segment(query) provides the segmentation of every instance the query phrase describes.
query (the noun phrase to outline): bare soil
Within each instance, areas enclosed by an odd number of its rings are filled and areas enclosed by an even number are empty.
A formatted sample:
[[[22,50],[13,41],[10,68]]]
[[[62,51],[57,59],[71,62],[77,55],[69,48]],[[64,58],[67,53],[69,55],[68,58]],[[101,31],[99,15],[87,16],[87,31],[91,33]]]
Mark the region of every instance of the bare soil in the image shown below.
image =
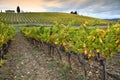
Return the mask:
[[[41,50],[36,48],[31,44],[27,40],[20,32],[17,32],[17,33],[14,40],[12,42],[8,51],[7,55],[5,55],[5,61],[4,59],[5,64],[0,68],[0,80],[72,80],[70,79],[75,80],[77,79],[72,79],[72,78],[70,73],[70,77],[69,74],[66,74],[66,70],[64,69],[63,65],[62,65],[58,62],[54,60],[53,59],[53,58],[46,56],[46,55],[42,49]]]

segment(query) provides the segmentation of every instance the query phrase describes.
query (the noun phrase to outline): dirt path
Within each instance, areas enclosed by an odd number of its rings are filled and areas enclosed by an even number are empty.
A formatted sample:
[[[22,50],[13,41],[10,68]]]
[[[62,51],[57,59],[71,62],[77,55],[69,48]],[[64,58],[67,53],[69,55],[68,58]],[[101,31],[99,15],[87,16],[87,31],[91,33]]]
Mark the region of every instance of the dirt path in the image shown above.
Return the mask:
[[[15,37],[14,41],[12,41],[11,45],[8,51],[6,58],[7,58],[5,63],[3,67],[1,68],[0,69],[0,80],[62,80],[59,72],[57,72],[59,69],[52,59],[52,58],[47,57],[44,53],[43,55],[43,51],[38,51],[37,49],[33,48],[33,47],[20,32],[18,32]]]

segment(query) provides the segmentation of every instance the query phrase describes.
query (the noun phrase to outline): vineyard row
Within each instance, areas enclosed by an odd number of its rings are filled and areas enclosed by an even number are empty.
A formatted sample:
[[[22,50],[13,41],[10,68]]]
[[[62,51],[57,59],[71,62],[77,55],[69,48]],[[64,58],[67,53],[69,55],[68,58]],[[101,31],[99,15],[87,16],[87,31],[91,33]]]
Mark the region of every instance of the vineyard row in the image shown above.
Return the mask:
[[[66,26],[58,24],[54,25],[56,26],[50,27],[28,27],[30,28],[25,27],[21,27],[21,31],[27,38],[32,39],[34,43],[39,41],[44,48],[44,44],[48,44],[47,45],[49,48],[49,54],[52,55],[54,50],[53,51],[54,47],[58,51],[60,59],[62,59],[61,52],[62,51],[66,52],[67,58],[69,65],[71,65],[71,55],[75,54],[76,55],[81,55],[82,57],[82,58],[78,56],[79,64],[80,62],[83,66],[83,69],[85,78],[86,78],[87,72],[90,73],[85,69],[86,61],[89,62],[96,61],[94,62],[99,62],[103,67],[102,72],[103,70],[103,80],[107,80],[107,74],[109,74],[106,69],[106,61],[118,52],[120,51],[120,24],[117,24],[111,27],[107,26],[109,27],[106,29],[92,28],[88,27],[84,24],[85,25],[76,28],[74,27],[69,26],[71,25]],[[39,43],[38,46],[40,46]],[[83,60],[80,60],[81,59]]]
[[[16,32],[15,29],[15,27],[9,27],[9,26],[2,23],[0,23],[0,65],[1,67],[3,62],[2,61],[4,55],[7,51],[10,44],[11,40],[13,40],[14,37]]]

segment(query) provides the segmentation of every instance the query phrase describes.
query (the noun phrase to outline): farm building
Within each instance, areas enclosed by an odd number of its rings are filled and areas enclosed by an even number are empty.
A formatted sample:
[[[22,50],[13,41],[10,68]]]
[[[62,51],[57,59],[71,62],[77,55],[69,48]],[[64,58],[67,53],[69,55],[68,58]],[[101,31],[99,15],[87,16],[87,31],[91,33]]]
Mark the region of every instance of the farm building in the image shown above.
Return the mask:
[[[15,11],[13,10],[5,10],[6,13],[15,13]]]

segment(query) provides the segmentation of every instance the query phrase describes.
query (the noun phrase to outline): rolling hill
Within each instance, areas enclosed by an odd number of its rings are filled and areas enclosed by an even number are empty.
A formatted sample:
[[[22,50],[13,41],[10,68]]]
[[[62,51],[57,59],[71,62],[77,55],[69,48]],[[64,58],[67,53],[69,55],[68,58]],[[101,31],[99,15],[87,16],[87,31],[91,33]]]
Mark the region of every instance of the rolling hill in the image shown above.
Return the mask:
[[[78,26],[85,23],[85,24],[90,25],[106,25],[110,23],[112,23],[112,21],[97,19],[99,18],[95,18],[79,15],[66,13],[50,12],[41,12],[37,13],[39,12],[35,13],[31,12],[29,13],[0,13],[0,22],[3,22],[9,24],[55,24],[55,22],[59,22],[58,23],[67,25],[68,24],[76,25]]]
[[[116,21],[120,20],[120,18],[114,18],[112,19],[105,19],[103,20],[115,21]]]

